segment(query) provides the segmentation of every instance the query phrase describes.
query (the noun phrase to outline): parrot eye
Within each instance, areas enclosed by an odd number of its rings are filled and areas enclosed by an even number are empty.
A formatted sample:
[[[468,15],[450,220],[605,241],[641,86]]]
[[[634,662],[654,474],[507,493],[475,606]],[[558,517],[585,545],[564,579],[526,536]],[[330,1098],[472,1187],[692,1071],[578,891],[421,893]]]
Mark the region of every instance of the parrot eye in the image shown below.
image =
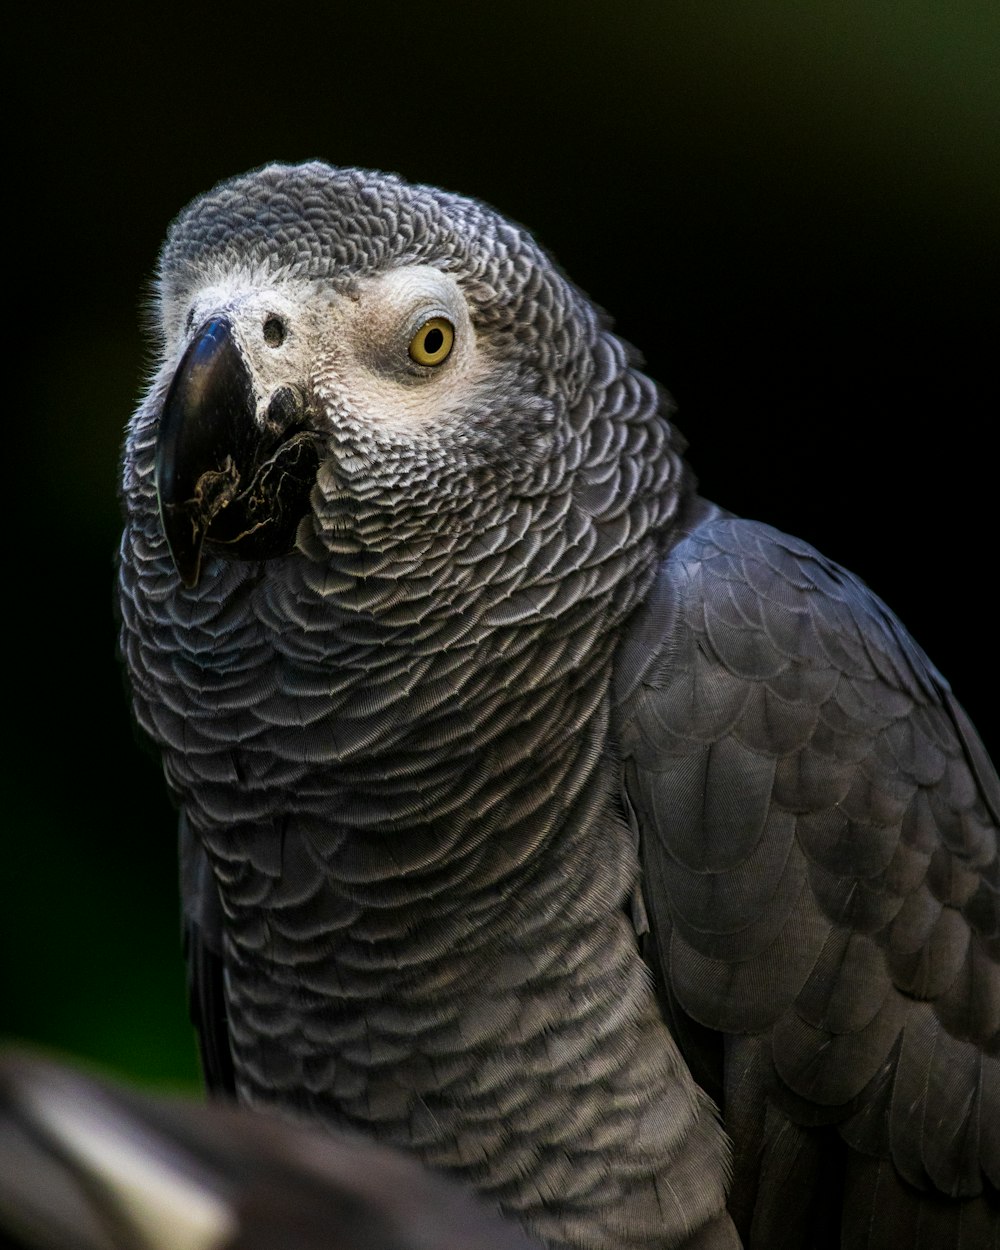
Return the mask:
[[[421,365],[434,366],[441,364],[450,354],[454,341],[454,328],[451,322],[443,317],[434,317],[423,323],[411,340],[409,346],[409,354],[412,360]]]

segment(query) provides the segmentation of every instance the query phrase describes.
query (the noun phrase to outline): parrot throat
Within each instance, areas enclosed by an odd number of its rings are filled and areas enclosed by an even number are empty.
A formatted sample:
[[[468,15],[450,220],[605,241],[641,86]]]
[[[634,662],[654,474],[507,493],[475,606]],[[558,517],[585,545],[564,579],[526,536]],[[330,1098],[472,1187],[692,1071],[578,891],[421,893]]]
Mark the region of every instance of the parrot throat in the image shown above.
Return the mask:
[[[216,869],[226,915],[230,1026],[240,1099],[360,1130],[460,1175],[556,1245],[660,1245],[662,1192],[696,1211],[698,1185],[677,1161],[714,1148],[715,1121],[698,1096],[657,1011],[627,910],[637,880],[636,845],[614,802],[615,775],[609,744],[610,691],[617,632],[577,621],[589,645],[540,636],[521,650],[492,633],[489,653],[471,649],[460,672],[449,650],[427,668],[402,705],[380,709],[385,693],[370,677],[367,714],[355,695],[356,733],[348,733],[343,713],[322,731],[325,742],[336,725],[337,761],[299,762],[264,815],[235,787],[224,827],[200,812],[196,823]],[[465,691],[464,702],[426,697],[442,684]],[[306,669],[295,667],[299,699],[309,699]],[[275,680],[289,688],[292,670],[281,663]],[[247,749],[244,779],[257,769]]]
[[[652,576],[657,546],[650,541],[624,592],[617,582],[552,619],[503,622],[493,599],[468,606],[460,643],[425,620],[418,640],[407,629],[367,629],[316,595],[308,564],[283,589],[299,627],[276,626],[270,583],[255,591],[255,613],[268,628],[273,686],[299,723],[279,734],[280,786],[268,792],[266,815],[246,791],[252,779],[275,771],[274,737],[243,749],[243,783],[231,793],[224,827],[207,812],[193,816],[215,865],[226,914],[230,1025],[240,1098],[326,1123],[339,1123],[416,1152],[428,1163],[457,1173],[558,1245],[659,1245],[663,1192],[696,1211],[696,1184],[675,1160],[715,1148],[713,1115],[697,1094],[659,1016],[628,912],[637,882],[635,839],[619,813],[609,728],[613,665],[623,623]],[[301,653],[312,633],[316,663]]]

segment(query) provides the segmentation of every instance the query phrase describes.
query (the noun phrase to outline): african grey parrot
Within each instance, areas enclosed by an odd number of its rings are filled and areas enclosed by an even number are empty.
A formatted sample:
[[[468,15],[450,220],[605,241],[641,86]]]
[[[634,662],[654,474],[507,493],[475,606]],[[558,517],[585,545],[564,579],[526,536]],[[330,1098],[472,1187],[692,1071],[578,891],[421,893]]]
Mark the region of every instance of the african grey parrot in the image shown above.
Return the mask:
[[[182,877],[192,1001],[208,1084],[245,1102],[360,1130],[459,1175],[554,1246],[634,1248],[752,1246],[984,1246],[996,1240],[1000,1158],[997,774],[946,683],[888,610],[862,583],[800,541],[700,499],[663,394],[595,308],[523,231],[480,203],[384,175],[314,164],[268,167],[217,186],[174,221],[159,262],[159,365],[125,440],[120,636],[139,724],[157,743],[181,816]]]

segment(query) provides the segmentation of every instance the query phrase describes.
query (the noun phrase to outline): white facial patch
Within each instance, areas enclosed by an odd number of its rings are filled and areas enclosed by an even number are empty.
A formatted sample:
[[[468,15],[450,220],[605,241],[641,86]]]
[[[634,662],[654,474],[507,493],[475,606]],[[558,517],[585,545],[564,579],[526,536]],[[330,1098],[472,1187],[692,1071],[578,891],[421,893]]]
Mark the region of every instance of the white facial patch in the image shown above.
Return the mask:
[[[408,431],[447,419],[448,415],[465,407],[486,367],[478,346],[465,298],[454,278],[430,266],[407,266],[359,282],[342,317],[340,349],[327,335],[325,357],[360,418]],[[412,346],[423,326],[434,319],[443,319],[454,329],[451,350],[439,364],[427,365],[414,358]]]

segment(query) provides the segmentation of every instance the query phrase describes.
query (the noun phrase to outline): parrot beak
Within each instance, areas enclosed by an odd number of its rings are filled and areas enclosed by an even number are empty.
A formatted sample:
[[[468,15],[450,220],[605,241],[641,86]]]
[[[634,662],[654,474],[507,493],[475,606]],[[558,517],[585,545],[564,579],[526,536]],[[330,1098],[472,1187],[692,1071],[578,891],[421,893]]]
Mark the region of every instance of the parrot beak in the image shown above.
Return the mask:
[[[298,525],[307,508],[319,461],[316,435],[305,427],[305,405],[294,388],[282,387],[272,396],[265,425],[258,423],[252,379],[227,319],[220,317],[206,321],[185,352],[166,396],[155,452],[155,480],[161,521],[176,571],[186,588],[197,586],[205,542],[214,553],[239,559],[265,559],[291,551]]]

